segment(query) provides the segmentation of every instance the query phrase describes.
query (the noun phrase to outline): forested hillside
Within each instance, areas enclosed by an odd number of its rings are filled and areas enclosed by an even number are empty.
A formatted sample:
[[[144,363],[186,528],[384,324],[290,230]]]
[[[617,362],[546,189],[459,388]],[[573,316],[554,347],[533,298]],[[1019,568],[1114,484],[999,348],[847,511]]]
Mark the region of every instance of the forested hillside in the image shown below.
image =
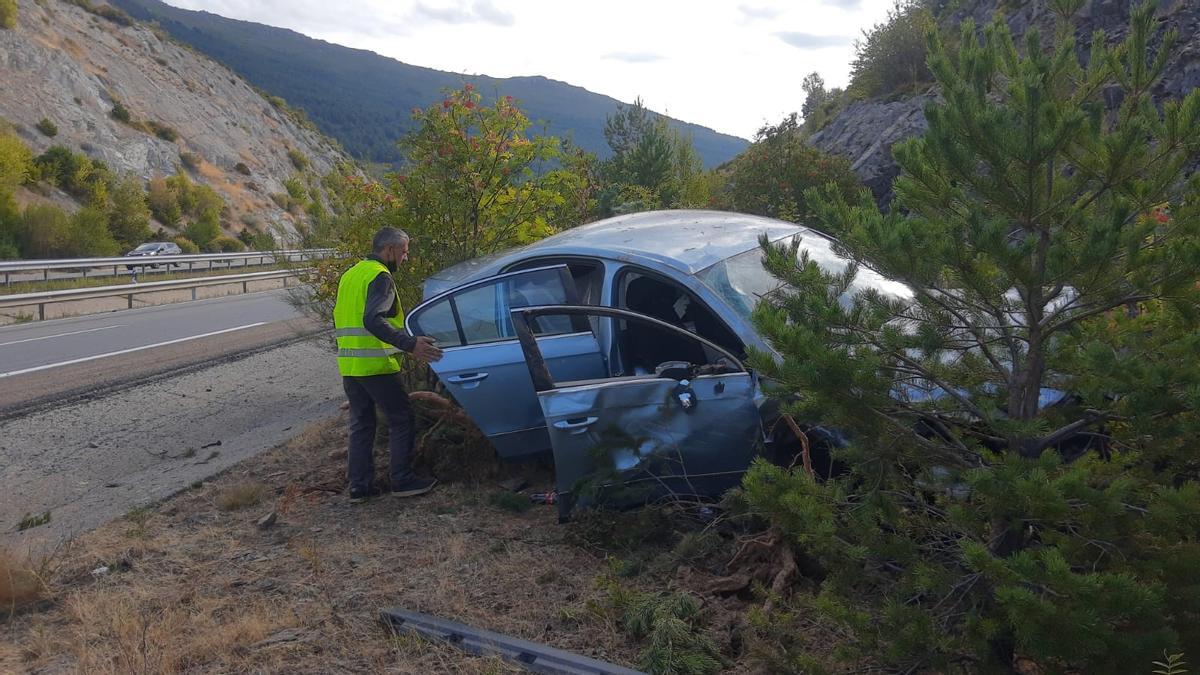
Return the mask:
[[[605,117],[613,113],[620,101],[569,84],[540,77],[493,78],[482,76],[466,76],[406,64],[368,51],[352,49],[313,39],[293,31],[172,7],[156,0],[113,0],[115,4],[139,19],[156,22],[175,38],[226,64],[254,85],[305,111],[321,130],[339,140],[350,153],[363,160],[392,163],[400,158],[395,142],[413,126],[410,111],[441,99],[443,90],[470,83],[488,99],[497,95],[514,97],[533,120],[546,122],[550,135],[572,138],[578,146],[604,157],[610,153],[603,134]],[[726,162],[747,146],[747,141],[693,124],[672,120],[670,125],[693,137],[694,146],[708,167]]]

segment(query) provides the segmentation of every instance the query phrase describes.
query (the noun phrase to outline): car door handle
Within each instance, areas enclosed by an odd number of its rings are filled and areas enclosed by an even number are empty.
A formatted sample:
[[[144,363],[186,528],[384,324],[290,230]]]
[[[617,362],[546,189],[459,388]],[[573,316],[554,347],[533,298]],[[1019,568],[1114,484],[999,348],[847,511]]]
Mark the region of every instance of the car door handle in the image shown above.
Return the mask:
[[[589,427],[598,421],[598,417],[587,417],[585,418],[579,418],[557,421],[553,425],[556,429],[563,430],[573,434],[581,434]]]
[[[451,376],[447,378],[448,382],[454,384],[462,384],[467,389],[476,388],[489,374],[486,372],[480,372]]]

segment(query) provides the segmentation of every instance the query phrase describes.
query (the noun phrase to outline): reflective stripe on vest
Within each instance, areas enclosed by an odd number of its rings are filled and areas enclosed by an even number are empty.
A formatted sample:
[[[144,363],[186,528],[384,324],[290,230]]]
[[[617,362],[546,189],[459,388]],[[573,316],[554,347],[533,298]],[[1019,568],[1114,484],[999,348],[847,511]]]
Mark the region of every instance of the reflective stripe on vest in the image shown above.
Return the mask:
[[[399,350],[377,338],[365,328],[363,318],[369,285],[380,275],[388,273],[387,267],[381,262],[368,259],[359,262],[344,273],[340,279],[334,313],[335,336],[338,348],[338,360],[339,372],[344,376],[368,376],[394,373],[399,371]],[[404,328],[403,312],[400,308],[397,292],[398,316],[387,320],[398,329]]]

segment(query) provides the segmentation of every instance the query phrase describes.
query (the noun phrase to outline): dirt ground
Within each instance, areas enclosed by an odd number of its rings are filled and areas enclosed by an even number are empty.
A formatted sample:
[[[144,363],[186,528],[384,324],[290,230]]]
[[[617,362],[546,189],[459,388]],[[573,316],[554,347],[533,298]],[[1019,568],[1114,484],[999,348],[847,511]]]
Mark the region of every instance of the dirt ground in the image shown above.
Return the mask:
[[[599,580],[613,564],[606,554],[578,544],[578,525],[557,525],[555,507],[539,505],[525,511],[500,497],[495,475],[474,486],[446,483],[427,496],[404,500],[386,497],[361,505],[350,505],[343,491],[344,460],[329,455],[344,444],[344,421],[337,417],[312,427],[285,445],[239,464],[209,482],[199,483],[160,504],[135,511],[73,541],[32,566],[45,585],[46,599],[23,609],[0,608],[0,672],[62,673],[299,672],[495,673],[520,671],[494,658],[469,657],[454,648],[392,633],[379,622],[380,608],[395,607],[424,612],[636,668],[640,644],[618,628],[605,610]],[[532,489],[549,487],[552,478],[546,470],[522,469]],[[652,588],[665,581],[644,574],[627,583]],[[278,519],[263,529],[256,521],[273,512]]]

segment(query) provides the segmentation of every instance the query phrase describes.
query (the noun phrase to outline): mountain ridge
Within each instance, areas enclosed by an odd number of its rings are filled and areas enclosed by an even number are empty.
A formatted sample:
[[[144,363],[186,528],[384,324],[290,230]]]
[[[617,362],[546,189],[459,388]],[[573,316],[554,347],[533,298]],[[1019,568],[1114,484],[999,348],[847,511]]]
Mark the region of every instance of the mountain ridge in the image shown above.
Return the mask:
[[[280,207],[273,196],[287,192],[285,184],[298,170],[299,161],[321,175],[348,158],[316,129],[307,129],[272,104],[224,66],[207,57],[160,38],[143,25],[125,25],[100,16],[72,2],[18,1],[17,26],[0,31],[0,82],[17,95],[0,96],[0,117],[12,125],[21,141],[36,155],[58,145],[100,161],[117,174],[134,174],[143,182],[184,171],[191,180],[214,188],[229,208],[221,223],[228,232],[236,232],[252,220],[258,226],[278,225],[294,233],[299,216]],[[40,131],[43,118],[53,124],[53,135]],[[124,122],[115,112],[123,109]]]
[[[454,73],[406,63],[366,50],[320,40],[286,28],[223,17],[212,12],[177,8],[155,0],[111,0],[113,4],[141,21],[156,22],[162,30],[230,68],[262,90],[285,99],[291,105],[304,111],[322,131],[339,140],[352,155],[368,161],[395,162],[401,158],[395,142],[411,127],[411,108],[429,106],[442,98],[442,90],[470,83],[486,96],[513,95],[533,122],[545,122],[547,132],[561,137],[570,136],[575,144],[604,158],[609,152],[603,136],[604,119],[622,104],[621,100],[539,74],[502,78]],[[742,151],[750,141],[666,116],[670,125],[692,136],[695,148],[708,168],[719,165]],[[346,110],[346,100],[355,101],[355,110]]]

